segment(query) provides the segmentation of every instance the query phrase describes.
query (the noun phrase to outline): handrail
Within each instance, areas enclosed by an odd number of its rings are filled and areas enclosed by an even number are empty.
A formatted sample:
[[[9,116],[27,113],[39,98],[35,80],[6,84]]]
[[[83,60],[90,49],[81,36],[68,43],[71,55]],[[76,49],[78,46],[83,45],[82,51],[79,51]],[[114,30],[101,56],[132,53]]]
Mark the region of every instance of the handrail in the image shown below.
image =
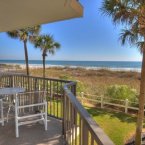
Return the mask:
[[[114,145],[114,144],[104,132],[99,126],[91,117],[89,114],[83,107],[76,98],[73,94],[69,89],[69,87],[74,86],[72,85],[76,85],[76,83],[75,82],[71,82],[69,83],[64,85],[64,88],[65,94],[68,98],[69,99],[71,104],[72,104],[73,108],[75,108],[75,111],[77,111],[84,122],[85,128],[87,128],[86,131],[88,130],[93,138],[96,142],[99,145]],[[85,144],[84,143],[87,145],[89,144],[89,140],[88,142],[89,139],[84,138],[80,140],[85,140],[85,142],[81,144]],[[87,139],[88,144],[86,143],[85,143],[86,141]],[[69,108],[65,108],[66,111]],[[66,131],[65,134],[67,131],[66,129]],[[86,135],[85,137],[87,137]],[[92,143],[91,145],[93,145]]]
[[[112,141],[109,138],[99,126],[90,116],[89,114],[83,107],[79,102],[76,97],[76,82],[69,81],[63,80],[46,78],[30,76],[19,74],[7,74],[0,77],[0,80],[11,87],[16,84],[17,85],[20,81],[20,85],[21,87],[25,87],[29,90],[32,91],[39,86],[43,88],[45,83],[45,89],[47,92],[48,111],[48,115],[54,117],[58,119],[62,119],[63,127],[63,134],[67,144],[84,145],[89,145],[89,144],[93,145],[96,143],[99,145],[114,145]],[[28,87],[28,83],[30,83],[29,85]],[[41,88],[38,89],[41,90]],[[30,87],[29,89],[27,88]]]
[[[48,109],[48,115],[58,119],[63,119],[63,85],[70,82],[71,81],[56,79],[50,78],[46,78],[34,76],[29,76],[22,74],[2,74],[0,77],[0,81],[4,83],[1,84],[0,82],[0,87],[24,87],[27,92],[39,90],[43,90],[47,91],[47,95]]]
[[[72,82],[72,81],[60,79],[53,78],[49,78],[45,77],[45,78],[38,76],[33,76],[29,75],[29,76],[25,74],[18,74],[20,73],[16,74],[17,73],[11,74],[13,73],[9,74],[10,73],[6,74],[1,74],[1,76],[20,76],[32,78],[43,79],[45,79],[55,81],[59,81],[68,83]]]

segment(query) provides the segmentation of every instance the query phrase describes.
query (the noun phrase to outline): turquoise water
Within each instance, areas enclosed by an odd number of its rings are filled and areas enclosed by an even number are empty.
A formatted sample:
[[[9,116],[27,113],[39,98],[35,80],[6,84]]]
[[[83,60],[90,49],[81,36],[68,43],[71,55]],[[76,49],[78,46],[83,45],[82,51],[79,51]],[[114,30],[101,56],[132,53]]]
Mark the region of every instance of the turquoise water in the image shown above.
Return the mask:
[[[53,60],[49,61],[47,59],[46,64],[46,65],[53,66],[62,66],[79,67],[87,67],[92,68],[90,67],[95,68],[95,67],[98,68],[123,68],[130,69],[128,68],[136,69],[140,69],[141,67],[141,62],[125,61],[51,61]],[[25,64],[25,61],[23,60],[0,60],[0,63],[11,64]],[[42,65],[42,61],[40,60],[29,60],[29,64],[32,65],[38,66]]]

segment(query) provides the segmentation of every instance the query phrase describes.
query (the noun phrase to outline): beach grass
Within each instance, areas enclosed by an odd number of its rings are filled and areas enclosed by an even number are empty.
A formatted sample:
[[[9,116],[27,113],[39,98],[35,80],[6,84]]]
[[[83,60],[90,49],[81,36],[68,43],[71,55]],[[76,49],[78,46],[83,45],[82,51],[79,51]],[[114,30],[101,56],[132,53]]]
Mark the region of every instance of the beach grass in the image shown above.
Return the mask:
[[[46,77],[62,79],[73,80],[78,82],[78,87],[80,84],[78,91],[82,91],[86,93],[87,94],[91,94],[99,96],[105,93],[106,88],[111,85],[126,85],[133,89],[136,89],[138,93],[139,92],[140,84],[140,73],[131,71],[112,71],[108,69],[93,70],[89,70],[82,68],[71,68],[67,67],[63,68],[57,67],[53,67],[51,68],[47,68],[46,71]],[[41,68],[37,68],[37,72],[36,69],[31,69],[31,75],[42,76],[42,70]]]

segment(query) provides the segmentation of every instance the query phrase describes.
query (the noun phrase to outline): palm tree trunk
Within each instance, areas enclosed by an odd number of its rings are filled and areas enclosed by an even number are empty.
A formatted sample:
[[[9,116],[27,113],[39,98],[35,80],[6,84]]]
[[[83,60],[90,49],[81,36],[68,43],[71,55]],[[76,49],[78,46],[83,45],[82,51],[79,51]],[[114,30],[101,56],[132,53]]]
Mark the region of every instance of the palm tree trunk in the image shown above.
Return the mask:
[[[141,78],[140,89],[139,104],[139,109],[137,121],[136,131],[135,144],[136,145],[141,145],[141,136],[143,124],[144,116],[144,111],[145,95],[145,46],[144,44],[143,53],[142,67],[141,74]]]
[[[43,78],[45,78],[45,54],[43,54]]]
[[[41,55],[43,56],[43,78],[45,78],[45,59],[46,55],[45,54]],[[43,90],[45,90],[45,79],[43,79]]]
[[[27,40],[22,41],[24,42],[24,45],[25,57],[26,69],[28,77],[29,75],[29,68],[28,61],[28,57],[27,44]]]

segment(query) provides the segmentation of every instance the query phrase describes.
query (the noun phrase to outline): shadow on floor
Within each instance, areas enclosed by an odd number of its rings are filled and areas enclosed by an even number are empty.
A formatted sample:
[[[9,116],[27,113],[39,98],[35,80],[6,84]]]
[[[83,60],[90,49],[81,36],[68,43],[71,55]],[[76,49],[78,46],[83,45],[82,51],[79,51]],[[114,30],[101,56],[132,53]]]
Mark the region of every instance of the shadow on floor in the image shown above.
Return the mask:
[[[44,125],[39,123],[28,125],[20,126],[19,133],[20,133],[20,137],[16,139],[15,134],[15,124],[14,119],[11,119],[7,124],[5,121],[5,125],[3,128],[0,124],[0,145],[63,145],[62,132],[62,123],[61,121],[50,118],[48,118],[48,130],[46,131],[45,132]]]

